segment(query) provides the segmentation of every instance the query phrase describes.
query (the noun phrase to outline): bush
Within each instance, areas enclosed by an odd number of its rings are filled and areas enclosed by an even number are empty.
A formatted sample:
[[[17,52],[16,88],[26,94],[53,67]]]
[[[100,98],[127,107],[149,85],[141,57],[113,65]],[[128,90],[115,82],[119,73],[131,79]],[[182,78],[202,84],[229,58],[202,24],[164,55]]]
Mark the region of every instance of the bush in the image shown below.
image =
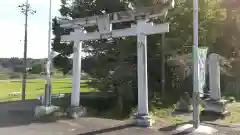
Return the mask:
[[[80,104],[85,107],[89,107],[95,109],[99,110],[97,111],[104,110],[111,108],[115,105],[116,101],[117,98],[114,95],[110,94],[94,93],[88,92],[90,93],[81,93],[80,98]],[[71,94],[67,94],[65,97],[58,99],[52,99],[52,103],[57,106],[59,106],[65,109],[69,107],[71,102]]]
[[[81,78],[81,80],[89,80],[91,78],[89,74],[85,73],[82,73]]]
[[[40,75],[38,74],[29,74],[27,77],[27,79],[36,79],[40,78]]]
[[[9,75],[5,74],[0,74],[0,80],[5,80],[9,79]]]
[[[21,74],[19,73],[12,73],[11,75],[10,73],[9,79],[17,79],[21,78]]]

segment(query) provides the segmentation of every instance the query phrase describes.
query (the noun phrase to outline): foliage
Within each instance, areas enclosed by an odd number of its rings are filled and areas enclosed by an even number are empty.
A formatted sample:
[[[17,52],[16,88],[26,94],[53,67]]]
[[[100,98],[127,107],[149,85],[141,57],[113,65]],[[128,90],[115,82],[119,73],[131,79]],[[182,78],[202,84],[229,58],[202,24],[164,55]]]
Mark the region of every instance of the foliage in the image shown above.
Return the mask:
[[[120,108],[123,108],[131,102],[133,106],[137,101],[137,76],[136,63],[137,59],[136,50],[136,37],[128,37],[109,40],[101,40],[84,42],[83,51],[89,54],[88,56],[84,58],[82,64],[84,72],[88,73],[94,79],[90,85],[97,88],[101,91],[106,92],[112,91],[118,95],[118,101]],[[163,53],[169,57],[169,58],[191,53],[193,41],[193,15],[192,0],[176,0],[176,8],[170,10],[165,20],[158,19],[157,22],[161,22],[165,21],[170,23],[170,32],[166,34],[164,51],[162,49],[161,44],[161,35],[148,36],[148,67],[149,95],[150,99],[154,97],[155,93],[160,93],[161,79],[161,54]],[[239,32],[235,21],[231,19],[226,24],[226,10],[220,9],[219,0],[200,0],[199,3],[199,46],[207,46],[210,48],[210,52],[216,52],[226,57],[230,57],[234,48],[237,48],[237,42],[236,38],[230,38],[227,31],[230,30],[232,35],[237,36]],[[129,2],[136,6],[150,5],[155,3],[158,1],[140,0],[142,1],[130,0],[83,0],[72,0],[72,3],[68,3],[66,0],[62,0],[62,5],[60,11],[62,18],[67,18],[71,19],[108,13],[124,10],[129,7]],[[168,63],[164,65],[166,67],[167,93],[172,95],[177,99],[183,91],[192,91],[192,79],[189,73],[191,69],[188,64],[179,64],[179,61],[186,59],[183,57],[172,64]],[[72,52],[73,43],[60,43],[60,35],[67,34],[70,30],[62,29],[56,21],[61,18],[54,18],[53,29],[55,37],[52,45],[54,50],[60,53],[54,60],[55,66],[65,74],[72,68],[72,62],[70,56]],[[115,27],[123,27],[129,24],[122,23]]]
[[[116,101],[116,97],[112,94],[107,94],[95,92],[83,92],[85,93],[81,93],[81,105],[85,107],[88,107],[96,109],[99,111],[102,111],[108,109],[113,106],[114,106],[114,102]],[[53,99],[53,104],[61,107],[62,108],[67,109],[69,107],[71,100],[71,94],[66,94],[63,98],[59,99]]]
[[[42,63],[38,63],[40,64],[33,65],[31,69],[30,68],[29,73],[36,74],[40,74],[38,73],[44,72],[44,67]]]
[[[23,70],[23,59],[21,58],[0,58],[0,72],[3,73],[9,74],[14,72],[15,73],[21,73]],[[28,69],[32,69],[32,73],[34,73],[38,74],[42,72],[44,68],[43,69],[44,62],[45,64],[46,59],[29,59],[31,58],[27,59],[27,67]]]
[[[9,77],[9,79],[16,79],[21,78],[21,74],[19,73],[11,73]]]
[[[22,77],[23,67],[23,59],[21,58],[0,58],[0,80],[11,79],[19,79]],[[28,79],[32,78],[39,78],[45,74],[46,63],[47,59],[34,59],[28,58],[27,61],[27,69],[28,73],[27,77]],[[53,66],[51,66],[52,75],[56,76],[59,71]]]

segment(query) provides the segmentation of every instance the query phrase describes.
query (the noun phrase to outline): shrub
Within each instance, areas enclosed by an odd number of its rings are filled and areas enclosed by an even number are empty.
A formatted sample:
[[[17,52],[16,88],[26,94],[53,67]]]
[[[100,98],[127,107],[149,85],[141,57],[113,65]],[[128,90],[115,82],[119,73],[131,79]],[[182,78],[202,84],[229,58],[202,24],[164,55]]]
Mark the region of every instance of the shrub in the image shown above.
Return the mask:
[[[99,110],[105,110],[110,108],[114,106],[116,102],[116,98],[117,99],[114,95],[110,94],[106,94],[95,92],[97,93],[86,92],[88,93],[81,93],[80,96],[80,104],[85,107],[88,107],[93,108]],[[58,99],[52,99],[52,103],[55,105],[59,106],[65,109],[69,107],[71,102],[71,94],[66,94],[65,97]]]
[[[10,74],[9,78],[12,79],[17,79],[21,78],[21,74],[19,73],[14,73]]]
[[[89,80],[91,78],[89,74],[85,73],[82,73],[81,78],[81,80]]]

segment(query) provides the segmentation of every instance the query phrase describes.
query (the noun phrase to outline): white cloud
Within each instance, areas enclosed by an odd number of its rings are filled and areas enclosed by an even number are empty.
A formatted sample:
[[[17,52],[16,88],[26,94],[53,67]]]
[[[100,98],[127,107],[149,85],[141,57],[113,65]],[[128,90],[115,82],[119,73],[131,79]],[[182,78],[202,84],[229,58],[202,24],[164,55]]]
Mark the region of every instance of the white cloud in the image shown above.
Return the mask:
[[[0,57],[22,57],[23,55],[23,50],[24,28],[24,16],[20,13],[18,8],[16,7],[20,4],[24,3],[26,1],[24,0],[2,0],[0,3],[0,15],[1,19],[0,24],[1,33],[0,34],[1,41],[0,48],[1,46],[0,53]],[[47,50],[48,18],[49,0],[29,0],[30,5],[31,4],[32,8],[36,10],[38,12],[34,15],[29,15],[28,40],[28,57],[37,58],[47,57]],[[52,10],[53,16],[59,15],[58,10],[60,7],[60,0],[52,0],[52,6],[53,4]]]

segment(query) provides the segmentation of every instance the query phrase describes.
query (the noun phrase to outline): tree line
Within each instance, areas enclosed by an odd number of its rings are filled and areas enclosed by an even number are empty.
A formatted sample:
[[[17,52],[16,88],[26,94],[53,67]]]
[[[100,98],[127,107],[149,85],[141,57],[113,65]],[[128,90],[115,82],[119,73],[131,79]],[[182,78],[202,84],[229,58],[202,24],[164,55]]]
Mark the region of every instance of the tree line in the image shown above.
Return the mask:
[[[18,58],[12,57],[14,58],[0,58],[0,72],[3,73],[13,72],[17,73],[21,73],[23,70],[23,60],[22,58]],[[34,59],[28,58],[27,61],[27,68],[31,74],[32,73],[35,74],[40,73],[44,71],[44,66],[46,62],[46,59]]]

